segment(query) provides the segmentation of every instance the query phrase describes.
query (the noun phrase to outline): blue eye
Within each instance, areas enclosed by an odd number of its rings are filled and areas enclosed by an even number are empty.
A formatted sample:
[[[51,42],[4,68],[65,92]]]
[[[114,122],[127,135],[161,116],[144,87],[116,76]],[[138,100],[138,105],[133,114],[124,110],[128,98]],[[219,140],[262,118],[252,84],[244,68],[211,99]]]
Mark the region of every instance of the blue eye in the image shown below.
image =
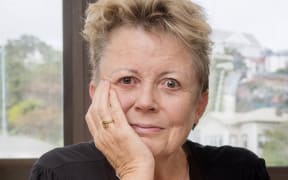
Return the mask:
[[[177,80],[173,79],[167,79],[164,83],[167,88],[174,89],[179,87],[180,85]]]

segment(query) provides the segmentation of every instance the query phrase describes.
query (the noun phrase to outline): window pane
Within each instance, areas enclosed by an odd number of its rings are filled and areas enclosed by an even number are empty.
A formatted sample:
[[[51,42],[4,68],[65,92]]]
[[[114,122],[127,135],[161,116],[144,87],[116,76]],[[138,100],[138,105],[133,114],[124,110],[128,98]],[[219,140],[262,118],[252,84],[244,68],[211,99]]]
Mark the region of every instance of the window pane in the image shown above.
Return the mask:
[[[197,0],[206,10],[208,19],[212,25],[213,30],[212,39],[214,43],[211,58],[210,100],[206,115],[202,119],[198,127],[191,133],[190,138],[203,144],[207,144],[219,146],[227,144],[247,148],[264,158],[269,166],[288,166],[288,161],[288,60],[287,36],[288,28],[288,24],[283,22],[288,18],[288,11],[285,9],[288,5],[287,1],[281,0],[267,1],[255,0],[251,1],[247,0],[238,1],[222,0],[215,1],[205,0]]]
[[[0,158],[36,158],[45,152],[54,147],[63,145],[62,90],[62,1],[56,0],[27,0],[23,1],[13,0],[0,0],[0,53],[1,67],[0,71],[1,83],[0,87],[1,97],[0,152]]]

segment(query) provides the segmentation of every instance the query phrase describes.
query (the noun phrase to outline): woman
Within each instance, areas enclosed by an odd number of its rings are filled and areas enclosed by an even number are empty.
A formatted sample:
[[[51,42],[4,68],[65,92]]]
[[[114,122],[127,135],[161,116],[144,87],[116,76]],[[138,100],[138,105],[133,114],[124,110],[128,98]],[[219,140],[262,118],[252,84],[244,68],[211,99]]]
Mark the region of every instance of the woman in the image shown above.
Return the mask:
[[[247,150],[229,147],[205,147],[187,140],[190,130],[196,126],[206,107],[208,100],[208,84],[210,39],[209,41],[210,27],[206,22],[200,7],[188,0],[99,0],[98,2],[90,5],[87,11],[87,17],[83,33],[90,46],[90,59],[93,73],[89,91],[92,102],[85,118],[94,142],[79,144],[53,150],[42,156],[33,168],[30,180],[43,179],[89,179],[154,180],[219,179],[223,180],[250,179],[269,180],[264,161]]]

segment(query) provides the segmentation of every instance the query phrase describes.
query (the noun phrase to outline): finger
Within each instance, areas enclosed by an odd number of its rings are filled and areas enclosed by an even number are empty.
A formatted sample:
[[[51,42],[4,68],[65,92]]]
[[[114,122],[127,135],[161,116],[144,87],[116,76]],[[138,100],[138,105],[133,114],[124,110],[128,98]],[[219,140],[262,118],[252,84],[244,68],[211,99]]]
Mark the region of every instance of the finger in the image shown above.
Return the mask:
[[[115,91],[116,90],[110,89],[110,93],[109,100],[111,105],[110,108],[111,115],[113,119],[117,119],[117,121],[116,126],[117,124],[121,125],[128,124],[126,117],[122,109],[122,107],[119,100],[117,95]]]
[[[106,80],[104,80],[104,83],[102,91],[101,92],[100,91],[101,95],[96,103],[98,112],[102,126],[107,129],[108,127],[113,126],[113,125],[116,120],[114,118],[113,120],[109,110],[110,103],[109,102],[109,96],[110,82]],[[107,124],[106,125],[102,123],[106,123],[107,121]]]
[[[98,128],[97,132],[99,132],[99,130],[103,129],[102,124],[102,120],[99,114],[99,103],[103,90],[105,87],[105,85],[104,80],[100,80],[100,81],[95,89],[94,95],[92,99],[92,102],[89,108],[86,116],[90,118],[89,121],[89,125],[87,120],[87,125],[90,126],[88,125],[92,126],[92,124],[94,125],[97,130]]]
[[[97,125],[99,123],[95,123],[93,120],[93,118],[90,112],[88,111],[85,117],[86,122],[89,130],[92,136],[94,137],[96,136],[98,131],[97,128],[98,130]]]
[[[98,132],[97,128],[98,129],[101,129],[101,124],[99,119],[100,119],[98,115],[97,114],[95,106],[94,108],[95,104],[91,103],[85,116],[85,119],[88,126],[89,130],[92,135],[96,132]]]
[[[105,80],[100,80],[98,84],[95,89],[94,95],[92,101],[93,106],[96,107],[97,107],[95,104],[99,99],[101,97],[101,93],[103,90],[101,89],[103,89],[105,84],[104,81]]]

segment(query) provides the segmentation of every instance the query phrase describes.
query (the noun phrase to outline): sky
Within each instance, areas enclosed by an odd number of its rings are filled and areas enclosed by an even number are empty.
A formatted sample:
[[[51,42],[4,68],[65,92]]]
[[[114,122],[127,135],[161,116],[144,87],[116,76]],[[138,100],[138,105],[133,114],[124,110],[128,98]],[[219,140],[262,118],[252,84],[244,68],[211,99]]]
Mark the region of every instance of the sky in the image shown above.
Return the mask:
[[[0,0],[0,47],[4,44],[7,39],[13,39],[17,38],[22,34],[28,34],[37,36],[37,37],[58,49],[62,49],[62,39],[63,35],[62,30],[62,0]]]
[[[213,29],[225,30],[239,32],[244,32],[253,34],[261,44],[264,47],[269,48],[276,51],[279,50],[288,49],[288,0],[193,0],[197,2],[205,9],[207,17]]]
[[[201,5],[204,9],[207,15],[208,20],[214,30],[215,29],[229,31],[250,33],[256,37],[263,47],[277,51],[285,49],[288,49],[288,0],[193,0]],[[0,0],[0,47],[8,39],[18,38],[20,34],[33,34],[45,41],[49,44],[58,48],[62,48],[62,7],[61,0],[27,0],[23,1],[19,0]]]

